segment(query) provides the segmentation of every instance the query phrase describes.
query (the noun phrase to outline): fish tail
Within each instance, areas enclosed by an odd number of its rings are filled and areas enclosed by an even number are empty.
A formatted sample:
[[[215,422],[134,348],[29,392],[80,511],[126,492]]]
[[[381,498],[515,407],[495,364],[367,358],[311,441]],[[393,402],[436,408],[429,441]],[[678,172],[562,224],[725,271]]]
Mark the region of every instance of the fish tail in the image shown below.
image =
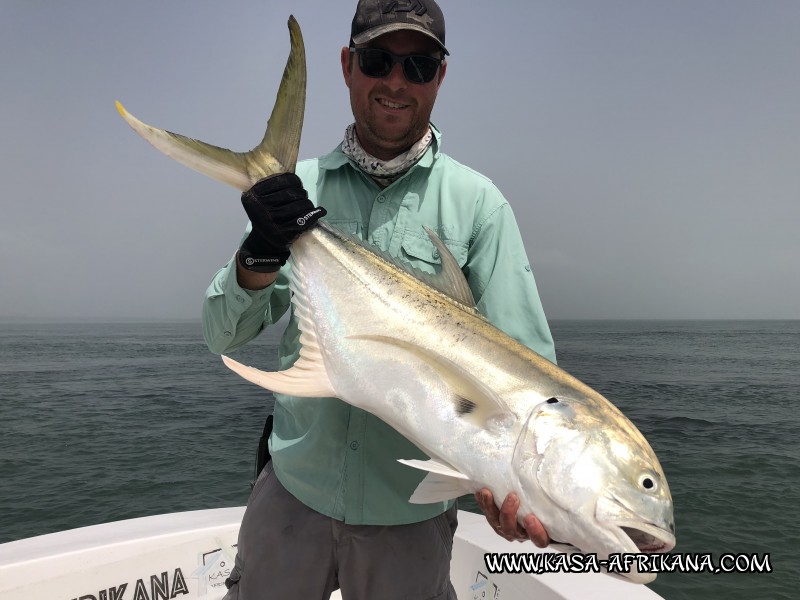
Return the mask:
[[[265,134],[260,144],[248,152],[237,152],[164,130],[149,126],[132,115],[117,100],[116,107],[131,128],[160,151],[188,167],[219,181],[243,191],[248,189],[258,180],[277,173],[294,171],[297,160],[304,113],[307,76],[304,45],[299,25],[294,17],[290,16],[288,24],[291,42],[291,50]]]

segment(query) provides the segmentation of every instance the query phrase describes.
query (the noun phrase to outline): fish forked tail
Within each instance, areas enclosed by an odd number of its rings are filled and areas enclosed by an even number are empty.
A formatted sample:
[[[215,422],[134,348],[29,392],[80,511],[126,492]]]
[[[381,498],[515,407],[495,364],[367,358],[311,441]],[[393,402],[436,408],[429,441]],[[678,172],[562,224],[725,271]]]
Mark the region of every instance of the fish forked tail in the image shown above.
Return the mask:
[[[304,45],[299,25],[294,17],[290,16],[288,23],[290,32],[291,48],[275,103],[263,138],[260,144],[248,152],[236,152],[177,134],[147,125],[126,111],[120,102],[116,102],[117,109],[126,121],[137,133],[163,153],[190,168],[243,191],[247,190],[258,180],[273,174],[294,171],[297,160],[304,115],[307,76]]]

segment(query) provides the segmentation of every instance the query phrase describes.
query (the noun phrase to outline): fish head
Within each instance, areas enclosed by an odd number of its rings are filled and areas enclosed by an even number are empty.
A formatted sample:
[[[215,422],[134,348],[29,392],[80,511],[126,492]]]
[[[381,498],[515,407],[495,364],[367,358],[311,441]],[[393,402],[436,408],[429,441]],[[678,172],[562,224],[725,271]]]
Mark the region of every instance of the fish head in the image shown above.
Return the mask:
[[[542,522],[552,539],[562,541],[584,553],[594,553],[602,560],[612,554],[669,552],[675,545],[673,506],[670,491],[660,463],[646,440],[634,425],[601,395],[602,402],[587,401],[586,396],[555,395],[535,406],[519,436],[514,452],[514,463],[519,478],[520,514],[534,513]],[[635,564],[631,572],[620,574],[631,581],[646,583],[655,579],[655,574],[635,572]]]

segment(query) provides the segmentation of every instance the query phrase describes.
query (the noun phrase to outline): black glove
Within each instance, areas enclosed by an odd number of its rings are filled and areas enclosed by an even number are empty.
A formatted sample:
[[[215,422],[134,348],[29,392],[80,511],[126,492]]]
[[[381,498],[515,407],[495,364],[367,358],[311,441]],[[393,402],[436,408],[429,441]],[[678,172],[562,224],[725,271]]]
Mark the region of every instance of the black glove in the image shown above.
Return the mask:
[[[314,226],[317,220],[326,215],[326,209],[312,205],[299,177],[292,173],[284,173],[260,180],[247,191],[243,193],[241,198],[244,209],[249,217],[252,225],[252,231],[244,241],[239,252],[239,263],[246,269],[257,272],[268,273],[277,272],[290,256],[289,246],[299,235]]]

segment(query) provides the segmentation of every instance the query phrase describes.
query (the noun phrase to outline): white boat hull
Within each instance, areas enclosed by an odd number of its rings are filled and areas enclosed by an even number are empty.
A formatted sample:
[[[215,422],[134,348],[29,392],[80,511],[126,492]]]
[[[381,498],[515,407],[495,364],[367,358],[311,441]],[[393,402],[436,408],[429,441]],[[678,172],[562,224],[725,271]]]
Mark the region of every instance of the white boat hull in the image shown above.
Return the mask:
[[[8,600],[170,600],[174,598],[216,600],[224,596],[226,589],[224,584],[233,563],[236,541],[244,507],[236,507],[153,516],[88,527],[21,540],[0,545],[0,598]],[[451,567],[451,579],[460,600],[494,599],[519,600],[534,598],[538,600],[608,599],[657,600],[661,597],[645,587],[602,574],[489,574],[483,561],[486,552],[549,552],[527,544],[509,543],[497,536],[481,516],[460,511]]]

